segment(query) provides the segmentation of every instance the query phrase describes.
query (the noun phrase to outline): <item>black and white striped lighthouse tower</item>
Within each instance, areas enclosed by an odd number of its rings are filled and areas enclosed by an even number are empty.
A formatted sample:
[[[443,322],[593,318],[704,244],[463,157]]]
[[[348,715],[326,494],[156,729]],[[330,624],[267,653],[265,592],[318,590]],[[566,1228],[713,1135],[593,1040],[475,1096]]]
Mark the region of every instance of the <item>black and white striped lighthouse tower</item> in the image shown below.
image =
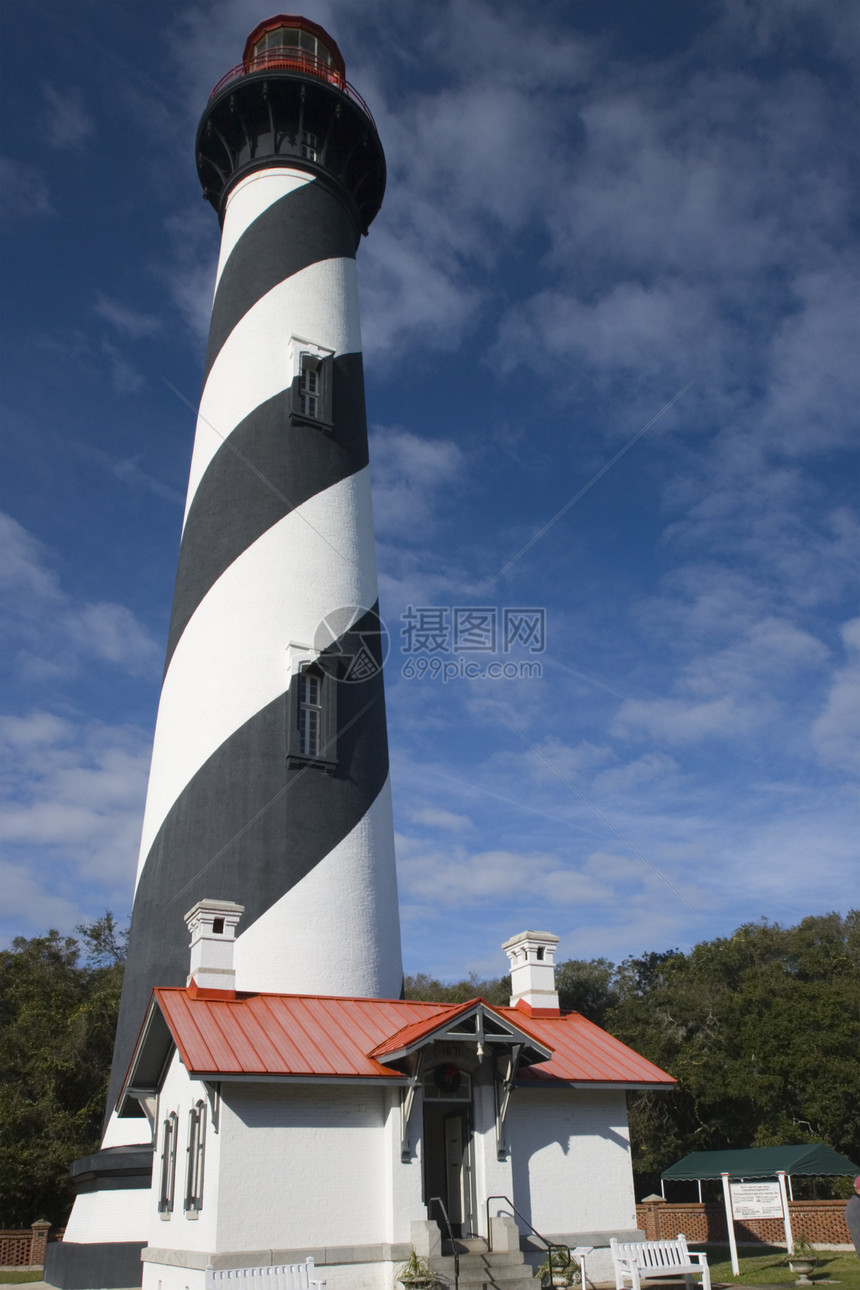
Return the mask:
[[[243,990],[398,997],[402,975],[382,672],[386,638],[379,623],[355,254],[381,204],[385,183],[384,154],[368,108],[345,80],[343,59],[333,39],[308,19],[282,15],[262,23],[248,38],[243,61],[216,86],[198,127],[196,160],[205,196],[220,216],[222,239],[150,777],[102,1158],[141,1138],[145,1121],[119,1121],[111,1112],[153,985],[186,984],[189,939],[183,916],[199,899],[216,897],[245,906],[235,952],[236,986]],[[65,1239],[122,1242],[143,1239],[110,1203],[111,1223],[99,1221],[96,1190],[78,1198]]]

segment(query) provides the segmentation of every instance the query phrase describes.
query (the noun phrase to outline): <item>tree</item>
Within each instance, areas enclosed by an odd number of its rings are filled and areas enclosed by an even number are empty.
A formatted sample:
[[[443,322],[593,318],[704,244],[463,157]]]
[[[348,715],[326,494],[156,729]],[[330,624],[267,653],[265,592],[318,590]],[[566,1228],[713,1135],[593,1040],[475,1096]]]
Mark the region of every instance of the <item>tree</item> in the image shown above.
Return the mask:
[[[510,1000],[511,986],[510,976],[491,979],[480,979],[474,973],[457,983],[446,985],[422,972],[414,976],[407,975],[404,979],[404,997],[409,1000],[449,1003],[461,1003],[479,997],[494,1006],[507,1006]]]
[[[124,935],[109,912],[91,925],[78,928],[81,938],[63,937],[55,930],[33,939],[16,938],[10,950],[0,951],[0,1226],[26,1226],[39,1216],[58,1224],[64,1222],[73,1198],[67,1170],[74,1159],[98,1148],[122,981]]]
[[[558,965],[556,971],[556,982],[561,1009],[578,1011],[589,1020],[605,1028],[607,1013],[620,1001],[615,982],[616,966],[608,960],[602,958],[594,960],[568,960]]]
[[[860,917],[855,910],[842,919],[836,914],[806,918],[794,929],[763,921],[742,926],[730,937],[702,943],[687,955],[674,951],[626,961],[618,970],[619,1003],[607,1013],[607,1029],[677,1078],[678,1087],[663,1104],[651,1093],[633,1095],[630,1108],[635,1172],[653,1189],[661,1170],[688,1151],[822,1140],[856,1160],[860,1141]]]

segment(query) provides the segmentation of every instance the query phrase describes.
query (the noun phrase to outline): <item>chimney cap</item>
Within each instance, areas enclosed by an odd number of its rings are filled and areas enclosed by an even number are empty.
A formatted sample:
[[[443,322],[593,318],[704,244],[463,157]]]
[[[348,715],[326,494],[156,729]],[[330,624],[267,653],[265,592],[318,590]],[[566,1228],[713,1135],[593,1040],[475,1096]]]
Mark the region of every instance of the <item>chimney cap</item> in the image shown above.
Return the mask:
[[[239,918],[244,912],[244,906],[231,901],[220,900],[212,898],[205,898],[198,901],[184,916],[184,921],[188,924],[198,915],[208,911],[216,915],[236,914]]]
[[[540,931],[528,930],[517,934],[502,944],[502,948],[506,950],[524,941],[531,940],[549,944],[556,945],[560,942],[560,937],[550,932]]]

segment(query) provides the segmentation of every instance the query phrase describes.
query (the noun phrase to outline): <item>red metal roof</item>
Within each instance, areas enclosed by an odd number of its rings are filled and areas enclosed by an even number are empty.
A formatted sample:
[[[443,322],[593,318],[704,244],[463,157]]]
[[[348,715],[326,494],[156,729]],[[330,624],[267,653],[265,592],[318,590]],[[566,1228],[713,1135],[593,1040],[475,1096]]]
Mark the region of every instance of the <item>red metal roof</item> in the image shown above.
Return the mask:
[[[660,1085],[670,1087],[676,1083],[674,1078],[578,1013],[572,1012],[553,1018],[529,1016],[527,1022],[530,1034],[554,1051],[549,1061],[531,1065],[521,1071],[517,1079],[518,1084],[544,1084],[558,1081]],[[500,1015],[517,1018],[522,1015],[517,1008],[500,1008]]]
[[[254,994],[225,998],[186,988],[156,988],[153,999],[163,1015],[189,1074],[229,1076],[257,1075],[327,1078],[403,1078],[403,1074],[377,1059],[420,1041],[479,1001],[461,1005],[345,997]],[[530,1016],[518,1008],[493,1008],[484,1007],[552,1051],[551,1058],[522,1070],[518,1082],[544,1085],[567,1082],[673,1085],[675,1080],[576,1012],[547,1017]]]

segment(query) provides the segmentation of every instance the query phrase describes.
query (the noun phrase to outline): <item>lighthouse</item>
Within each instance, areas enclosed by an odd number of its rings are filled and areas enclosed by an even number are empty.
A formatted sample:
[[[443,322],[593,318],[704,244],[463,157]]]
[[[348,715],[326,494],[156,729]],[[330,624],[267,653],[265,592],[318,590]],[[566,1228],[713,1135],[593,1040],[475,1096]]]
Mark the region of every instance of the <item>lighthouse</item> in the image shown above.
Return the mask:
[[[242,62],[216,85],[197,130],[197,166],[204,194],[222,223],[221,244],[144,820],[113,1081],[121,1080],[153,985],[184,983],[187,972],[184,915],[200,898],[215,896],[240,902],[245,910],[234,954],[240,988],[392,997],[400,994],[402,977],[382,672],[385,635],[379,620],[355,253],[379,208],[385,185],[385,158],[369,109],[346,81],[343,58],[331,36],[307,19],[282,15],[259,24],[247,41]]]
[[[379,618],[355,254],[381,204],[385,185],[385,158],[370,111],[347,81],[339,47],[320,26],[301,17],[281,14],[262,23],[248,37],[242,61],[215,86],[199,124],[195,151],[202,190],[221,224],[221,244],[147,797],[103,1148],[89,1162],[64,1243],[90,1245],[80,1259],[93,1268],[97,1245],[139,1244],[132,1192],[148,1185],[150,1131],[146,1119],[117,1120],[114,1105],[154,986],[185,986],[188,974],[187,912],[209,897],[244,907],[232,957],[236,989],[397,998],[403,989],[382,668],[387,638]],[[141,1153],[120,1186],[115,1164]]]

